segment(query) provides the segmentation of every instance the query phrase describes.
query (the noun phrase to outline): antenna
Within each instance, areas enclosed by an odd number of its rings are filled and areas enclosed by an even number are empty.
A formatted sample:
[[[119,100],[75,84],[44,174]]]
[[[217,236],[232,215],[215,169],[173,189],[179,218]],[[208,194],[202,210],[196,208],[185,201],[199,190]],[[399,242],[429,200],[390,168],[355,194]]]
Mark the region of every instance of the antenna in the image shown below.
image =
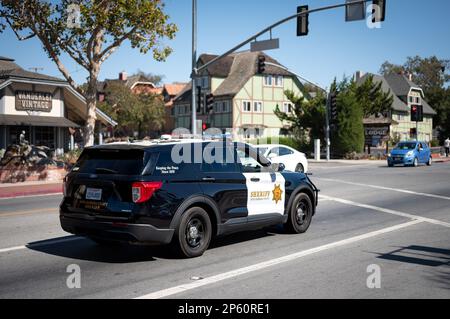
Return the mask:
[[[27,69],[34,71],[36,73],[39,71],[41,71],[45,69],[41,67],[31,67]]]

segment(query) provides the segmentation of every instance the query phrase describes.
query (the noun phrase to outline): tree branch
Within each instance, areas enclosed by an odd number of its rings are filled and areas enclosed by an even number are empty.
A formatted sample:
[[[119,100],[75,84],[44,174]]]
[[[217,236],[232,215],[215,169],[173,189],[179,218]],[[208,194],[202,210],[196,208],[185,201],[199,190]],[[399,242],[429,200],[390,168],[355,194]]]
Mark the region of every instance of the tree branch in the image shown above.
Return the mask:
[[[122,42],[126,40],[128,38],[137,30],[137,26],[135,26],[128,32],[123,36],[115,41],[110,45],[103,50],[98,56],[99,61],[103,62],[120,46]]]
[[[34,33],[29,33],[31,34],[25,37],[20,36],[16,29],[13,26],[9,19],[6,17],[7,24],[9,25],[19,41],[24,41],[32,38],[36,36],[36,34]]]

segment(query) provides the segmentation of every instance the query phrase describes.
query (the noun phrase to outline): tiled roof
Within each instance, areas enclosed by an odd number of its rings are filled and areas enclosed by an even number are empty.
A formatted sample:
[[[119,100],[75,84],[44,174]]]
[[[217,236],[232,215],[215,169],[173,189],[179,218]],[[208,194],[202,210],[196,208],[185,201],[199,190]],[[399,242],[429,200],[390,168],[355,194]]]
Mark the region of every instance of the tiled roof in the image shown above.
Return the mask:
[[[187,84],[188,83],[177,83],[173,84],[165,84],[163,88],[164,89],[165,89],[169,96],[176,96],[184,89]]]

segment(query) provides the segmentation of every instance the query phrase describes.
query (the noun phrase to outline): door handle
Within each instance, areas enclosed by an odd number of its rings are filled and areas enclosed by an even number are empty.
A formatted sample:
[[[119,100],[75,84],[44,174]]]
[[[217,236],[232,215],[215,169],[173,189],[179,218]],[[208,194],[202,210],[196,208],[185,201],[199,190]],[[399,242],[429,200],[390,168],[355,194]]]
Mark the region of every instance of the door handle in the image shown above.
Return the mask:
[[[213,182],[217,179],[210,177],[205,177],[201,179],[203,180],[201,181],[208,182]]]
[[[251,178],[251,182],[260,182],[260,178]]]

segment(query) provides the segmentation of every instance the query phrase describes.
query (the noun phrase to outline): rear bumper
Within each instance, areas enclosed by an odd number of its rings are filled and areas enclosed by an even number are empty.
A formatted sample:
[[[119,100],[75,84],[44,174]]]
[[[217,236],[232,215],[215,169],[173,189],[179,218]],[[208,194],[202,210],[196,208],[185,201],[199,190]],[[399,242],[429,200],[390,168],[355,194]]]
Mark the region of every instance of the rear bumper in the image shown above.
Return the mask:
[[[174,229],[159,229],[151,225],[143,224],[127,224],[86,220],[71,218],[60,214],[60,220],[61,226],[65,231],[76,235],[101,238],[125,242],[146,243],[158,243],[167,244],[171,242],[174,233]]]

